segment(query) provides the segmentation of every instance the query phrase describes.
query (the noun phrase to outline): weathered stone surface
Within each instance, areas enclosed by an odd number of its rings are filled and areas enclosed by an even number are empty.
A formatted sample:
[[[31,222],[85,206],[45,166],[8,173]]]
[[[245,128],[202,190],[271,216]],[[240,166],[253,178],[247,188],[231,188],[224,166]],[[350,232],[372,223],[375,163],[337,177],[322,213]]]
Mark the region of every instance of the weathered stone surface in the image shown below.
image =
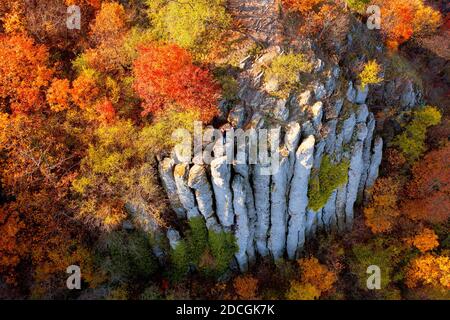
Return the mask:
[[[285,100],[277,100],[275,107],[273,110],[273,114],[275,119],[282,121],[286,121],[289,117],[289,109],[287,106],[287,101]]]
[[[213,195],[212,191],[207,175],[206,171],[204,167],[200,165],[195,165],[190,169],[188,181],[188,186],[195,191],[195,196],[198,206],[200,212],[207,221],[210,218],[214,218],[213,201]]]
[[[363,141],[357,141],[353,150],[350,165],[348,177],[347,192],[345,210],[345,214],[346,218],[345,222],[347,231],[351,229],[353,225],[354,211],[354,205],[356,201],[359,184],[361,176],[363,169],[363,161],[362,157],[363,149]]]
[[[346,95],[348,101],[352,103],[355,103],[356,99],[356,90],[353,86],[353,82],[349,81],[348,85],[348,89]]]
[[[306,213],[305,234],[305,239],[308,241],[314,238],[317,231],[318,225],[318,217],[321,216],[322,210],[314,211],[310,209],[308,209]]]
[[[314,136],[310,135],[301,144],[296,153],[296,160],[294,168],[294,177],[292,177],[288,208],[289,220],[287,240],[287,250],[288,256],[291,260],[296,257],[298,253],[298,249],[303,247],[305,240],[305,222],[306,208],[308,204],[307,192],[310,173],[313,165],[313,160],[315,140]]]
[[[175,165],[175,161],[171,158],[164,158],[158,165],[158,169],[162,184],[166,192],[170,204],[172,208],[179,218],[186,218],[186,212],[181,203],[177,191],[177,189],[173,173]]]
[[[379,167],[381,163],[382,157],[383,145],[383,141],[381,137],[377,137],[374,142],[373,152],[371,160],[366,183],[366,187],[367,189],[373,187],[378,176],[379,171]]]
[[[351,140],[354,130],[356,123],[356,118],[354,113],[352,112],[348,118],[344,121],[342,129],[343,137],[343,144],[348,144]]]
[[[228,157],[225,156],[215,159],[211,162],[211,168],[212,182],[216,203],[216,213],[219,219],[220,224],[225,228],[228,229],[234,224],[234,216],[232,199],[231,182],[231,167],[227,162],[227,158]]]
[[[187,218],[189,219],[196,216],[200,215],[198,208],[195,201],[194,195],[192,191],[188,186],[189,168],[189,164],[179,164],[175,166],[174,172],[174,176],[178,194],[181,203],[185,209],[187,213]]]
[[[322,140],[317,143],[316,142],[314,157],[313,169],[318,169],[320,168],[322,159],[324,154],[326,143],[324,140]]]
[[[232,108],[228,116],[228,120],[234,128],[240,128],[245,124],[246,118],[246,112],[245,108],[242,104],[238,104]]]
[[[327,92],[324,85],[321,83],[316,83],[313,88],[313,89],[315,96],[316,100],[320,100],[324,98],[326,96]]]
[[[416,92],[415,94],[413,83],[410,81],[408,81],[403,89],[400,99],[400,103],[401,107],[412,107],[416,105]]]
[[[366,121],[369,115],[369,111],[367,105],[363,104],[360,106],[359,106],[356,117],[357,119],[356,118],[357,123],[367,122]]]
[[[333,119],[329,121],[328,121],[323,128],[325,138],[325,152],[328,154],[333,154],[335,150],[337,137],[336,136],[336,132],[338,120],[337,119]]]
[[[266,168],[261,165],[259,164],[254,166],[253,181],[254,198],[255,202],[256,218],[256,248],[258,253],[262,256],[266,256],[269,254],[268,245],[267,241],[270,221],[270,186],[271,176],[267,175],[261,174],[261,169]]]
[[[357,87],[357,91],[355,99],[355,102],[358,104],[363,104],[366,102],[369,91],[369,86],[367,85],[363,88],[360,86]]]
[[[337,228],[339,233],[343,233],[345,230],[345,210],[346,202],[347,188],[347,184],[344,185],[340,187],[339,187],[337,191],[336,202],[335,206],[336,210]]]
[[[179,242],[181,239],[180,235],[178,231],[172,228],[169,228],[167,231],[167,239],[168,237],[170,247],[174,250],[177,246],[179,243]]]
[[[338,117],[342,109],[344,103],[344,99],[343,98],[339,98],[335,101],[334,106],[336,117]]]
[[[309,105],[312,101],[312,94],[311,90],[307,90],[305,91],[299,95],[297,101],[299,106],[302,107],[306,105]]]
[[[246,164],[235,164],[233,167],[236,174],[240,175],[243,179],[243,186],[245,191],[245,195],[248,220],[248,224],[249,234],[247,246],[247,256],[250,264],[254,262],[256,258],[255,243],[255,239],[256,217],[256,213],[254,197],[253,193],[253,189],[250,182],[250,167]]]
[[[323,112],[323,103],[320,101],[318,101],[312,106],[310,110],[311,116],[312,117],[311,120],[313,124],[317,131],[320,127],[322,122]]]
[[[311,121],[307,121],[303,123],[301,129],[303,133],[304,136],[315,135],[316,133],[316,128],[315,130],[314,126]]]
[[[368,174],[370,163],[371,158],[371,154],[373,135],[376,123],[376,122],[372,113],[370,113],[368,119],[367,126],[368,130],[366,139],[364,140],[363,155],[363,170],[358,190],[358,199],[362,199],[363,194]]]
[[[287,149],[285,153],[280,155],[280,167],[277,173],[272,176],[271,189],[271,224],[269,242],[269,249],[275,260],[282,258],[286,244],[287,222],[287,197],[288,185],[289,161]]]
[[[333,193],[327,202],[323,209],[322,214],[323,225],[324,225],[326,232],[336,232],[337,230],[336,204],[337,192],[337,190],[333,192]]]
[[[234,213],[236,217],[235,236],[238,247],[238,251],[235,255],[237,261],[239,265],[240,270],[243,272],[247,271],[248,267],[247,247],[250,235],[249,228],[249,222],[247,209],[246,202],[246,194],[244,184],[244,178],[238,175],[236,175],[233,180],[232,186],[233,194],[233,201]]]

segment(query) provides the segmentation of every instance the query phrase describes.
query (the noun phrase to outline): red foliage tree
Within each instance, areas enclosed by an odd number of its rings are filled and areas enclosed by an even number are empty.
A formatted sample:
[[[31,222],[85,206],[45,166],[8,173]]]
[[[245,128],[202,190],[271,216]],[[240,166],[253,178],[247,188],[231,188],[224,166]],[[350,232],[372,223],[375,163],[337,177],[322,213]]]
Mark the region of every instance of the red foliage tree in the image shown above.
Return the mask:
[[[139,48],[139,55],[134,64],[134,72],[136,80],[134,87],[136,91],[144,101],[143,108],[144,108],[143,115],[153,112],[157,112],[163,110],[167,105],[175,104],[183,110],[192,109],[199,110],[201,114],[201,120],[208,122],[217,115],[218,111],[216,106],[219,95],[219,86],[215,82],[209,72],[193,64],[191,55],[184,49],[172,44],[166,45],[159,45],[155,43]]]

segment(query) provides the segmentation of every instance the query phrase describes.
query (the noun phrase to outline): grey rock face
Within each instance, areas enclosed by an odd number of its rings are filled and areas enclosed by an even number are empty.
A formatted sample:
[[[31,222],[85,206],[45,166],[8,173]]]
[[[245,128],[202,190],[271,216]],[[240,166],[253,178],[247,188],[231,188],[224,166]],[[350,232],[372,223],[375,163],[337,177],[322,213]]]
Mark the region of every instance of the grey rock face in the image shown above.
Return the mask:
[[[178,246],[179,242],[181,239],[180,235],[178,231],[172,228],[169,228],[167,231],[167,239],[168,237],[170,247],[174,250]]]
[[[379,165],[381,164],[383,147],[383,141],[381,137],[377,137],[374,142],[373,152],[371,160],[366,183],[366,188],[370,188],[373,187],[378,176],[379,170]]]
[[[262,165],[255,165],[255,168],[253,176],[253,184],[255,204],[256,216],[256,248],[258,253],[263,257],[269,254],[267,239],[270,221],[270,186],[271,176],[261,174]]]
[[[299,106],[302,107],[311,103],[312,99],[312,93],[310,90],[306,90],[306,91],[300,94],[297,100]]]
[[[337,226],[336,205],[337,191],[338,190],[334,191],[330,198],[327,202],[323,209],[322,214],[322,219],[324,227],[326,232],[336,232],[337,230]]]
[[[204,167],[200,165],[195,165],[189,170],[188,186],[195,191],[195,196],[198,206],[200,212],[206,220],[211,219],[215,220],[213,206],[213,195],[207,175],[206,171]]]
[[[362,199],[365,186],[368,175],[371,157],[371,151],[372,145],[373,135],[375,128],[375,121],[374,117],[372,113],[370,113],[368,118],[367,127],[368,130],[366,139],[364,140],[363,155],[363,170],[358,190],[358,199]]]
[[[322,83],[318,83],[314,86],[314,90],[315,98],[318,100],[320,100],[324,98],[327,94],[327,92],[324,85]]]
[[[316,211],[314,211],[310,209],[308,209],[306,213],[305,232],[305,239],[308,241],[314,238],[317,231],[319,222],[319,218],[322,214],[322,210]]]
[[[319,129],[322,122],[323,112],[323,103],[319,101],[318,101],[311,107],[310,112],[312,117],[312,121],[313,125],[316,129],[317,130]]]
[[[243,272],[247,271],[248,267],[247,245],[249,240],[250,235],[249,226],[249,222],[247,209],[246,202],[246,194],[244,184],[244,180],[241,176],[237,175],[234,179],[232,184],[233,196],[233,203],[234,211],[236,218],[235,235],[238,247],[238,251],[235,255],[237,261],[239,265],[240,270]]]
[[[355,146],[353,152],[350,165],[347,188],[347,192],[345,208],[345,221],[346,229],[350,230],[353,225],[354,212],[353,208],[356,201],[359,184],[363,168],[362,152],[363,150],[363,142],[357,141]]]
[[[303,247],[305,240],[305,222],[306,208],[308,204],[308,199],[307,195],[309,178],[313,162],[315,140],[314,136],[310,135],[301,144],[296,153],[296,160],[294,168],[294,175],[291,182],[291,187],[289,197],[289,203],[288,208],[289,220],[287,242],[287,253],[289,258],[292,259],[296,257],[299,249]]]
[[[356,99],[356,90],[353,86],[353,83],[350,81],[348,84],[348,89],[346,95],[348,101],[352,103],[355,103]]]
[[[175,161],[170,158],[165,158],[158,164],[158,168],[159,174],[161,178],[162,184],[165,190],[170,203],[171,207],[174,211],[177,214],[178,218],[186,218],[186,212],[181,203],[177,191],[177,189],[173,173],[175,165]]]
[[[185,209],[187,213],[187,218],[190,219],[199,215],[200,215],[198,208],[196,205],[194,194],[188,185],[189,169],[189,165],[185,164],[179,164],[175,166],[174,175],[175,181],[177,188],[178,195],[181,203]]]
[[[405,86],[402,92],[400,99],[400,103],[401,107],[412,107],[416,105],[416,94],[414,90],[414,87],[411,81],[408,81]]]
[[[360,106],[359,107],[357,113],[357,123],[361,123],[366,122],[367,119],[369,115],[369,111],[367,105],[363,104]]]
[[[234,217],[232,197],[231,184],[231,170],[230,166],[227,162],[226,156],[225,156],[215,159],[211,163],[211,171],[213,188],[216,202],[217,215],[221,224],[225,229],[229,229],[234,223]]]
[[[286,100],[278,100],[274,109],[273,112],[275,119],[283,121],[286,121],[289,117],[289,107],[288,109]]]
[[[350,116],[344,121],[342,129],[343,137],[343,142],[344,144],[348,144],[351,140],[354,130],[356,123],[356,118],[354,113],[352,112]]]
[[[287,198],[288,184],[289,162],[287,151],[280,161],[280,167],[277,173],[272,176],[271,193],[271,224],[269,242],[269,249],[275,260],[282,258],[285,249],[287,228]]]
[[[228,120],[231,124],[232,126],[236,128],[240,128],[245,124],[246,120],[246,113],[245,108],[242,104],[238,104],[232,108],[228,116]]]
[[[256,212],[253,191],[253,189],[249,179],[250,175],[250,167],[246,164],[235,164],[234,169],[235,173],[241,176],[242,178],[243,187],[245,192],[246,206],[248,219],[248,223],[249,235],[247,245],[247,256],[250,263],[254,262],[256,256],[254,240],[255,238],[256,216]]]
[[[369,86],[367,85],[363,88],[359,86],[357,89],[356,97],[355,98],[355,102],[358,104],[363,104],[366,102],[369,91]]]

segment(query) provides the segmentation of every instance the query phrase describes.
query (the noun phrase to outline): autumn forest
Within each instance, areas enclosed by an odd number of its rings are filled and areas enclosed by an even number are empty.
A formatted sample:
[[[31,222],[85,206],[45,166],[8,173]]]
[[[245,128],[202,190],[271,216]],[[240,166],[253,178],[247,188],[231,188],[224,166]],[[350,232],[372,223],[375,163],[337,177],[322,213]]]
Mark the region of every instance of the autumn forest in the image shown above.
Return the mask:
[[[450,9],[445,1],[411,0],[0,0],[0,299],[163,300],[194,299],[219,300],[450,300],[450,119]],[[271,128],[270,137],[277,133],[281,146],[270,151],[271,159],[279,158],[279,167],[269,175],[261,175],[263,164],[228,162],[220,154],[228,146],[224,134],[233,128],[255,132]],[[183,161],[173,133],[177,128],[195,136],[194,124],[201,123],[205,149],[216,157],[209,162]]]

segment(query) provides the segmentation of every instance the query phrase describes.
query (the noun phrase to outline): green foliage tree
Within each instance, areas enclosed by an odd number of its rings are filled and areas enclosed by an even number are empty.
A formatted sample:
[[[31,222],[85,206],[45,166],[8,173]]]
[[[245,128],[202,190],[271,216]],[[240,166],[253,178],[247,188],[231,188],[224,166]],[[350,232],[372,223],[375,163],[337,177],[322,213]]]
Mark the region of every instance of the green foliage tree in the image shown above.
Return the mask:
[[[204,57],[223,33],[231,25],[231,16],[226,12],[225,0],[185,0],[179,1],[157,0],[147,0],[148,13],[153,29],[156,38],[175,43],[182,47],[190,50],[195,53],[196,58],[200,58]]]
[[[173,267],[171,274],[173,280],[178,281],[187,275],[191,266],[196,268],[201,273],[206,276],[220,276],[227,270],[238,248],[236,242],[234,235],[230,232],[207,230],[203,217],[194,217],[189,220],[189,228],[184,237],[171,252],[170,256]]]
[[[155,258],[152,253],[149,238],[141,232],[136,232],[128,233],[124,231],[115,231],[106,236],[104,247],[100,249],[98,254],[101,262],[102,269],[108,273],[112,282],[123,283],[135,279],[147,279],[157,270],[157,263]]]
[[[410,163],[415,161],[420,158],[423,153],[426,149],[425,143],[427,128],[439,124],[441,121],[442,116],[440,112],[436,107],[427,106],[413,113],[413,118],[410,123],[406,125],[404,132],[397,136],[393,141],[393,145],[399,147],[402,152]]]
[[[266,82],[271,81],[276,81],[278,85],[272,94],[281,97],[287,97],[291,91],[297,88],[300,84],[300,72],[311,72],[312,64],[306,61],[306,57],[302,54],[289,53],[278,56],[272,61],[266,72],[265,78]]]

